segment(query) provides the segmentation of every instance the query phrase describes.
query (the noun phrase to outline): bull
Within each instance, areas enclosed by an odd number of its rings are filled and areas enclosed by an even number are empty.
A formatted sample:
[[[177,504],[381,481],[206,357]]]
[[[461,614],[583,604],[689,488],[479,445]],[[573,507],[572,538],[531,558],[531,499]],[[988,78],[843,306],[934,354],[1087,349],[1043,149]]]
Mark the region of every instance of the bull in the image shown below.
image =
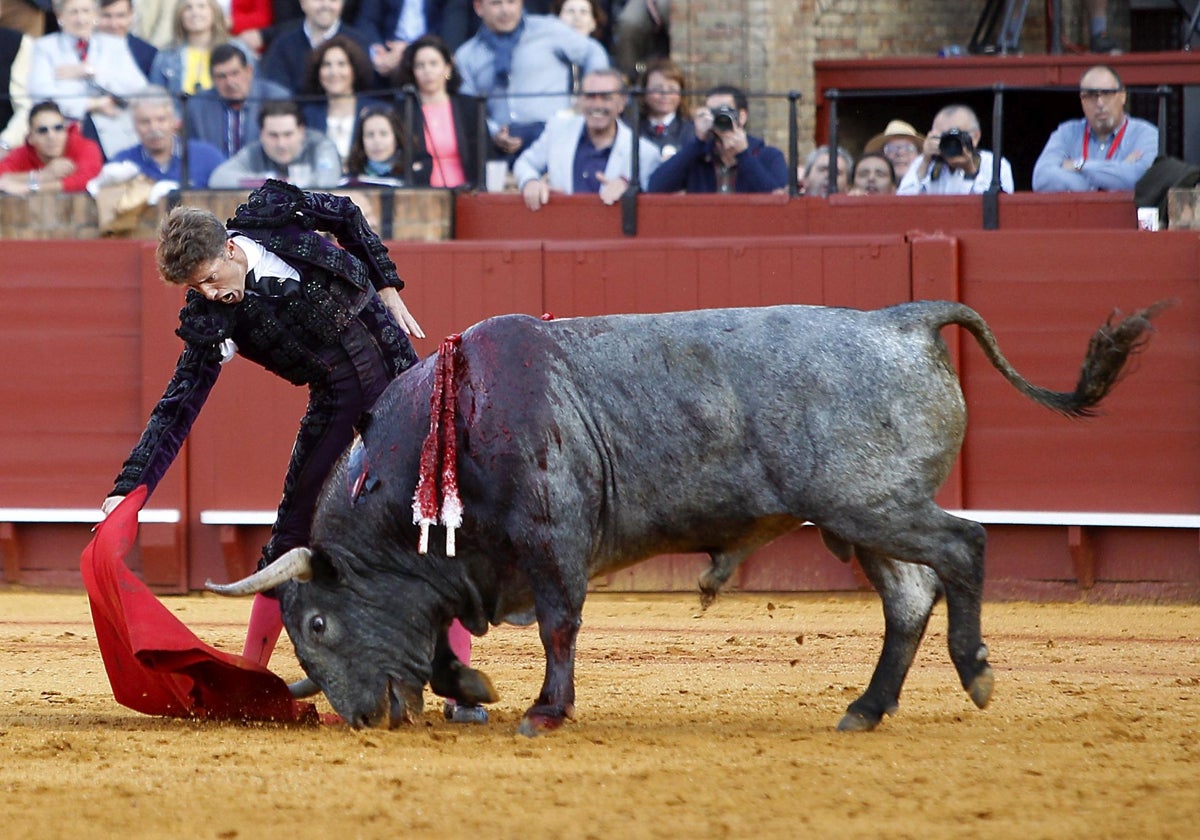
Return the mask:
[[[443,382],[443,356],[431,356],[395,380],[374,407],[361,437],[342,458],[323,488],[307,548],[295,549],[244,581],[210,588],[228,595],[278,589],[285,624],[305,673],[352,727],[396,726],[421,714],[423,686],[463,702],[490,702],[496,698],[488,678],[456,661],[446,642],[446,629],[455,616],[475,635],[531,609],[546,653],[545,682],[519,727],[527,736],[558,727],[575,713],[574,652],[588,580],[662,553],[705,552],[712,558],[699,583],[706,604],[750,552],[809,521],[819,528],[826,546],[843,561],[855,557],[884,604],[884,642],[869,685],[840,718],[840,730],[871,730],[897,709],[901,690],[936,601],[946,598],[949,654],[968,697],[982,709],[993,694],[993,675],[980,629],[986,531],[978,523],[952,516],[932,500],[960,451],[966,420],[964,398],[939,330],[951,324],[967,329],[1002,376],[1026,397],[1066,416],[1087,416],[1115,384],[1130,355],[1144,345],[1160,304],[1101,326],[1091,339],[1074,392],[1057,392],[1030,384],[1005,360],[989,327],[975,311],[956,302],[928,301],[871,310],[791,306],[545,320],[522,316],[493,317],[468,329],[453,352],[459,366]],[[445,424],[464,517],[452,553],[435,536],[425,557],[412,513],[414,488],[429,478],[430,411]],[[438,409],[441,387],[455,409]]]

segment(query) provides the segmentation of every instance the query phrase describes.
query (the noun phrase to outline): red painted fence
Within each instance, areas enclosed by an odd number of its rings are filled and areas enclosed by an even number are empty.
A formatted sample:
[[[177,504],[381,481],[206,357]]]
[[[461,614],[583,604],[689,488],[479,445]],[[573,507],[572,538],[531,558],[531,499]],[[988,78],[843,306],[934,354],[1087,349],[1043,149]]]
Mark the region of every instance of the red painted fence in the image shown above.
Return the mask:
[[[947,507],[992,510],[1199,514],[1200,505],[1200,236],[1185,232],[1138,233],[1127,199],[1012,202],[1001,213],[1027,222],[990,232],[979,231],[973,199],[889,202],[868,209],[859,201],[649,196],[637,238],[621,238],[619,209],[569,200],[530,215],[514,197],[476,196],[459,200],[459,242],[390,245],[408,285],[405,299],[429,335],[417,350],[432,353],[441,337],[497,312],[572,315],[798,302],[871,308],[916,298],[960,298],[987,317],[1012,363],[1039,385],[1072,388],[1089,335],[1115,306],[1127,311],[1162,298],[1175,299],[1150,347],[1095,420],[1068,421],[1024,400],[985,361],[972,340],[948,329],[946,339],[956,352],[970,412],[969,434],[956,472],[940,497]],[[173,333],[181,294],[155,279],[151,243],[99,241],[65,249],[61,242],[5,242],[0,295],[0,508],[97,508],[169,376],[180,346]],[[305,394],[239,359],[226,368],[180,459],[159,487],[149,507],[180,510],[180,522],[144,524],[134,564],[158,591],[183,591],[246,569],[268,532],[200,524],[201,510],[273,510]],[[1200,530],[1192,528],[1000,525],[989,526],[989,595],[1200,598]],[[78,586],[77,562],[90,525],[0,522],[3,580],[37,586]],[[746,563],[734,585],[755,590],[822,590],[860,587],[853,568],[831,558],[809,527],[763,549]],[[662,557],[595,583],[606,589],[693,589],[702,557]],[[249,427],[279,429],[268,441],[242,433]],[[528,237],[533,224],[543,224],[557,239]],[[477,240],[490,216],[496,237]],[[1053,219],[1059,226],[1038,230],[1037,218]]]

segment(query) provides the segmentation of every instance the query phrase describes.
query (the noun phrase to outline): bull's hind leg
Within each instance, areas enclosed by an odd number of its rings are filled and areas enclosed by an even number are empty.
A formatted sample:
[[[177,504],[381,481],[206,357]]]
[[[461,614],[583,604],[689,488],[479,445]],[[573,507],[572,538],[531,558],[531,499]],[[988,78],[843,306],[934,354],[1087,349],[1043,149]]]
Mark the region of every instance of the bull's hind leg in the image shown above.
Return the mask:
[[[963,686],[978,707],[985,707],[991,696],[993,677],[987,658],[988,651],[981,638],[981,606],[984,570],[985,530],[977,523],[951,516],[929,501],[915,511],[881,508],[863,511],[861,520],[845,519],[836,523],[824,523],[844,538],[877,554],[930,567],[940,580],[947,602],[949,651]]]
[[[882,600],[885,620],[885,631],[882,651],[868,687],[860,697],[850,704],[837,729],[843,731],[868,731],[874,729],[885,715],[894,715],[899,705],[899,695],[923,636],[933,607],[940,593],[940,587],[936,574],[926,566],[895,561],[859,547],[856,552],[861,566]]]
[[[949,651],[963,686],[978,707],[983,708],[989,701],[993,685],[993,675],[987,659],[988,651],[981,638],[981,612],[986,534],[981,524],[952,516],[931,503],[922,517],[904,524],[901,540],[903,551],[887,552],[891,556],[929,565],[940,578],[947,600]]]

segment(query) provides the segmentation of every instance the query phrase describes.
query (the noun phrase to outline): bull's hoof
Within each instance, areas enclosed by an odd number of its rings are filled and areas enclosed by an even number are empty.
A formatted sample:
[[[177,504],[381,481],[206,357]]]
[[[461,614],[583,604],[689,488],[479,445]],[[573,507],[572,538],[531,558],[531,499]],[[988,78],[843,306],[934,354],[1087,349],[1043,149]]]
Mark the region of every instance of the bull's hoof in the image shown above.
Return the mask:
[[[456,686],[455,699],[464,706],[474,706],[479,704],[496,702],[499,698],[488,676],[483,672],[464,666],[456,674]]]
[[[967,688],[968,693],[975,705],[981,709],[986,707],[992,694],[994,682],[994,676],[990,667],[985,664],[983,668]]]
[[[880,716],[869,715],[862,712],[850,710],[844,715],[837,727],[837,731],[846,732],[866,732],[873,731],[881,721]]]
[[[529,709],[523,717],[518,729],[519,734],[528,737],[532,737],[559,729],[567,718],[572,717],[572,710],[554,706],[538,705]]]

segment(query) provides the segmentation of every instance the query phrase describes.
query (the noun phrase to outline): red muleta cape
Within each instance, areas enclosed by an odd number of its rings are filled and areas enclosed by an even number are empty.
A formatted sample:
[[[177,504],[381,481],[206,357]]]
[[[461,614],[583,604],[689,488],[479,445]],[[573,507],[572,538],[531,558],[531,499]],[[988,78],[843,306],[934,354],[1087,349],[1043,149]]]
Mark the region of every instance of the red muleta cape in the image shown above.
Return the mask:
[[[98,643],[116,701],[129,708],[150,715],[217,720],[320,722],[314,704],[293,700],[285,682],[277,675],[242,656],[223,652],[204,644],[153,595],[125,564],[124,559],[137,537],[137,515],[147,496],[146,486],[137,487],[96,529],[93,538],[81,556],[81,571],[89,600]]]

